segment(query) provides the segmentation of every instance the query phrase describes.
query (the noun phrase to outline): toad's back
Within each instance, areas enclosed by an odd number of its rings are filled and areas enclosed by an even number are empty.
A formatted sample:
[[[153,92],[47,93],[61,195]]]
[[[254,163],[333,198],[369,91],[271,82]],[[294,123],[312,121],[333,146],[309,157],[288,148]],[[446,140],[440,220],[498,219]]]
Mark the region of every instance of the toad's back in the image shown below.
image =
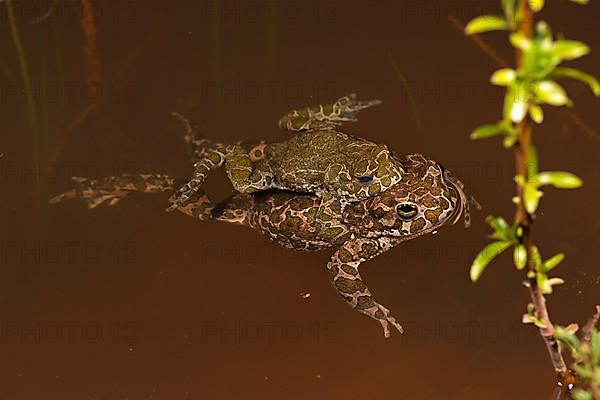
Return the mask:
[[[391,159],[391,152],[387,146],[351,136],[341,132],[330,130],[304,133],[291,138],[285,142],[273,144],[266,149],[268,163],[278,183],[286,189],[302,192],[311,192],[328,184],[335,185],[340,183],[347,186],[346,190],[354,192],[359,190],[355,178],[361,175],[373,176],[379,178],[388,177],[395,180],[400,177]]]

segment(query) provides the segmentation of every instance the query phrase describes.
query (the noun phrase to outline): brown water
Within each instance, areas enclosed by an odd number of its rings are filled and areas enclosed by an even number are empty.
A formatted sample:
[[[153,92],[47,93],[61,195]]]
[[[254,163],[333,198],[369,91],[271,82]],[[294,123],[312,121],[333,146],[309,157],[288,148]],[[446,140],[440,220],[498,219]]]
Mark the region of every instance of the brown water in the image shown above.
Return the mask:
[[[2,157],[0,312],[0,399],[325,399],[553,399],[555,383],[546,350],[533,328],[519,324],[529,298],[507,253],[491,266],[478,284],[470,283],[467,270],[475,253],[487,240],[486,214],[512,216],[513,156],[495,140],[472,142],[467,136],[476,125],[499,120],[501,92],[485,83],[495,65],[443,17],[456,13],[461,21],[495,8],[495,2],[329,1],[236,2],[123,0],[96,3],[96,31],[98,68],[86,65],[80,3],[61,1],[47,19],[32,25],[40,11],[15,14],[31,81],[39,96],[32,111],[18,94],[22,77],[5,10],[2,15],[0,46],[2,53]],[[398,247],[366,264],[362,272],[376,298],[395,312],[408,332],[384,341],[379,325],[346,307],[331,287],[324,267],[331,252],[308,254],[282,249],[248,228],[214,222],[198,223],[183,215],[164,213],[167,195],[134,195],[115,206],[88,211],[81,201],[48,207],[48,198],[70,188],[69,175],[106,176],[121,172],[150,172],[185,177],[190,173],[181,128],[169,113],[179,110],[198,122],[207,137],[219,141],[282,139],[287,133],[276,130],[276,119],[291,109],[333,99],[350,92],[383,100],[383,105],[360,114],[360,122],[346,125],[347,132],[389,145],[399,153],[421,152],[438,160],[457,173],[484,207],[468,231],[457,225]],[[576,191],[546,190],[534,234],[546,257],[563,250],[569,256],[556,272],[567,280],[548,300],[556,323],[585,322],[598,300],[599,221],[596,214],[599,191],[598,136],[583,131],[556,110],[547,110],[545,124],[535,132],[542,169],[566,169],[579,175],[586,184]],[[584,8],[552,1],[542,15],[557,31],[588,42],[596,52],[573,64],[599,75],[600,71],[599,5],[596,1]],[[577,113],[597,130],[598,101],[580,84],[567,84]],[[501,56],[511,61],[512,52],[503,34],[485,36]],[[208,190],[217,198],[231,191],[222,173],[209,179]]]

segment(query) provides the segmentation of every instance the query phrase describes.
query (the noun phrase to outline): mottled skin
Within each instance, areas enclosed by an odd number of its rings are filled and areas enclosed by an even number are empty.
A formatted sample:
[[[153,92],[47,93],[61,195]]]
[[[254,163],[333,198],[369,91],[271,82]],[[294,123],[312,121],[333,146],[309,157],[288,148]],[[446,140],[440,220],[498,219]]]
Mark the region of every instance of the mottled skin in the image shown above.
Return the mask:
[[[316,194],[326,202],[332,196],[346,203],[362,200],[384,191],[402,179],[401,166],[393,160],[392,153],[386,145],[378,144],[337,131],[336,127],[343,121],[356,121],[356,112],[381,103],[377,100],[357,101],[355,93],[338,99],[335,103],[293,111],[279,120],[279,127],[299,133],[284,142],[267,144],[263,142],[250,147],[240,144],[228,145],[211,143],[198,134],[197,128],[179,115],[175,114],[186,123],[187,131],[185,138],[196,150],[193,178],[179,189],[180,197],[168,210],[170,211],[187,204],[190,198],[200,187],[211,170],[224,164],[228,175],[235,189],[243,193],[252,193],[269,189],[277,189]]]
[[[181,212],[202,220],[213,219],[246,225],[258,230],[280,245],[294,249],[311,251],[332,248],[337,249],[327,265],[331,282],[344,300],[356,310],[378,321],[383,328],[385,337],[390,337],[390,325],[402,333],[402,327],[386,308],[375,300],[361,277],[358,268],[361,263],[371,259],[402,242],[431,232],[448,223],[455,223],[464,213],[466,226],[468,221],[470,199],[465,196],[462,184],[435,162],[421,155],[415,154],[397,161],[404,170],[403,180],[385,191],[366,199],[343,206],[343,200],[332,196],[326,200],[314,194],[305,194],[280,191],[269,191],[252,194],[238,194],[216,207],[202,191],[195,191],[185,206],[178,208]],[[148,192],[175,191],[177,184],[174,179],[164,175],[125,175],[94,181],[77,178],[77,188],[52,199],[52,204],[68,198],[86,198],[89,207],[93,208],[104,202],[112,206],[126,195],[135,191]],[[176,203],[182,192],[177,191],[170,198],[171,203]]]

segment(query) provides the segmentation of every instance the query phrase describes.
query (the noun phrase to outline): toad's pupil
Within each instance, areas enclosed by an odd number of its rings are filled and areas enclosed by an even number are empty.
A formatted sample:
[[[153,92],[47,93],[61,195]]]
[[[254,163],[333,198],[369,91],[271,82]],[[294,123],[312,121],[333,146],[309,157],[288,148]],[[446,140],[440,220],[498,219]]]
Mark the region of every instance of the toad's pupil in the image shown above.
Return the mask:
[[[413,211],[414,211],[415,207],[411,205],[405,204],[404,204],[399,207],[399,208],[401,212],[405,213],[409,213]]]
[[[357,179],[358,183],[362,185],[367,185],[371,183],[373,179],[371,176],[359,176]]]

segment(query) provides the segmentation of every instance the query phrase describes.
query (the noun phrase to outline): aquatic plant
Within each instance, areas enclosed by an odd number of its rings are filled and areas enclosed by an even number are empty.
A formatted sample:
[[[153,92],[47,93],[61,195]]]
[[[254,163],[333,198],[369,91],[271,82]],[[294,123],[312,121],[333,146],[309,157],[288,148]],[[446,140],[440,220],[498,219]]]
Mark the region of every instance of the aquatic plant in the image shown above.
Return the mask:
[[[516,55],[516,65],[513,69],[506,66],[494,72],[490,78],[491,84],[506,87],[503,108],[503,117],[499,122],[480,126],[471,133],[472,140],[501,136],[504,147],[514,151],[516,166],[516,194],[513,198],[516,210],[513,222],[499,216],[488,216],[487,221],[492,229],[492,241],[477,255],[470,268],[470,277],[474,282],[478,280],[490,262],[501,253],[512,248],[515,268],[526,271],[525,285],[529,292],[531,300],[522,321],[536,326],[547,347],[554,368],[561,380],[568,380],[568,370],[563,355],[561,343],[570,348],[574,361],[573,368],[588,390],[579,389],[575,393],[578,399],[600,399],[599,389],[600,377],[600,335],[594,328],[600,314],[600,306],[578,339],[575,335],[577,324],[571,324],[567,329],[553,325],[546,303],[546,296],[553,292],[553,287],[565,282],[560,278],[550,274],[566,257],[562,252],[544,259],[533,238],[533,226],[544,186],[552,186],[562,189],[572,189],[582,185],[582,181],[574,174],[563,171],[538,171],[538,156],[533,140],[533,127],[542,123],[544,119],[544,106],[571,107],[573,103],[563,88],[556,80],[565,78],[578,80],[589,86],[596,96],[600,96],[600,83],[591,75],[576,69],[562,66],[563,62],[579,58],[589,53],[590,49],[585,43],[573,40],[556,39],[548,23],[541,21],[535,22],[535,16],[544,6],[544,0],[501,0],[503,15],[483,15],[475,18],[466,25],[465,34],[472,35],[494,30],[507,31]],[[571,0],[582,5],[585,0]]]

